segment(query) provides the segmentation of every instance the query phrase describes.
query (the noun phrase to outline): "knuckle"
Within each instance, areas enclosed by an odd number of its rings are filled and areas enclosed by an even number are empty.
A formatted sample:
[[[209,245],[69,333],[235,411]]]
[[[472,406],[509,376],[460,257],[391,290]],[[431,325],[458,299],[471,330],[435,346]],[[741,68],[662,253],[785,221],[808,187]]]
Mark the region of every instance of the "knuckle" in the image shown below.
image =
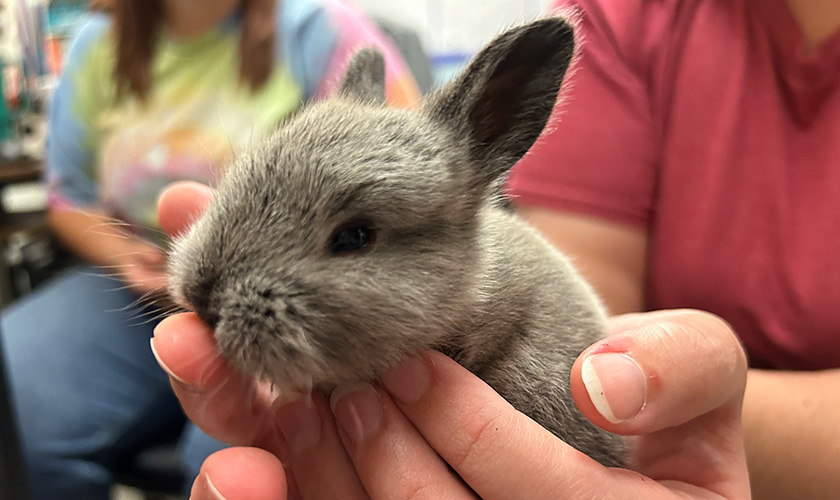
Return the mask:
[[[405,488],[402,494],[397,495],[396,497],[405,500],[420,500],[432,498],[438,498],[438,496],[431,484],[427,482],[419,481],[405,487]]]
[[[741,387],[746,383],[747,361],[745,352],[734,330],[729,323],[715,314],[696,310],[680,310],[668,315],[659,322],[658,331],[654,334],[662,350],[663,358],[684,369],[694,365],[698,375],[710,382],[705,388],[711,391],[713,387],[725,386],[735,388]]]
[[[732,325],[720,316],[704,311],[691,311],[689,320],[689,324],[693,325],[708,345],[710,350],[725,356],[726,363],[736,370],[741,369],[746,370],[747,361],[745,351]]]
[[[494,449],[501,436],[507,435],[506,429],[510,424],[510,417],[502,414],[494,414],[486,409],[482,409],[471,415],[465,416],[452,437],[453,451],[447,461],[453,469],[458,470],[470,468],[470,464],[475,461],[480,461],[486,458],[488,452]]]
[[[685,352],[725,354],[730,362],[736,365],[745,364],[746,359],[743,348],[732,326],[722,318],[712,313],[698,310],[679,310],[672,313],[663,318],[657,325],[659,340],[668,347]],[[690,347],[690,351],[685,351],[686,347]]]

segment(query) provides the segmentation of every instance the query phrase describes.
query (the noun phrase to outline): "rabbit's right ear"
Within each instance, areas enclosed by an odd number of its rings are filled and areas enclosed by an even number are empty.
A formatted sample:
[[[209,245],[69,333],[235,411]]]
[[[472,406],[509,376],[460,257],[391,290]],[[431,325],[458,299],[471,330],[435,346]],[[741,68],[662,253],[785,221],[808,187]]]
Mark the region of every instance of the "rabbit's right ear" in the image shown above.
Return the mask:
[[[462,74],[431,98],[423,108],[432,119],[450,126],[457,138],[466,139],[477,188],[486,189],[516,163],[531,147],[545,126],[555,103],[563,78],[575,52],[574,28],[564,19],[556,17],[533,22],[510,30],[496,38],[479,53]]]

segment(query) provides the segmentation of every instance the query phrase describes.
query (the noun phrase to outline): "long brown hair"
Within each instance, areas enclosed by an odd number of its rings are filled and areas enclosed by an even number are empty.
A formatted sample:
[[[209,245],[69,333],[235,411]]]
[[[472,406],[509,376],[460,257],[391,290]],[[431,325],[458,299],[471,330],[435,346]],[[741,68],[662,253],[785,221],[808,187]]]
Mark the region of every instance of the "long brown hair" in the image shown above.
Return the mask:
[[[114,21],[117,49],[117,54],[114,72],[118,97],[132,93],[142,99],[147,96],[152,83],[151,64],[157,39],[164,17],[163,0],[92,0],[91,9],[110,13]],[[262,87],[270,76],[274,66],[275,11],[278,0],[242,0],[239,8],[241,19],[241,29],[239,46],[240,64],[239,70],[240,80],[254,92]]]

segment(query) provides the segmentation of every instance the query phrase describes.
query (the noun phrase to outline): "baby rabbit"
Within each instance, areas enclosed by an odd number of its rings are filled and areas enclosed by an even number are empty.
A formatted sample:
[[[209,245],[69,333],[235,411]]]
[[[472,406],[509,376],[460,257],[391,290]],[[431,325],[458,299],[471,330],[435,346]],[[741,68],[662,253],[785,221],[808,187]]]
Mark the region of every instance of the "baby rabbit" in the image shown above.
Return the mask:
[[[569,394],[569,372],[576,355],[605,334],[604,314],[593,292],[562,256],[514,215],[498,207],[498,185],[507,172],[531,147],[547,122],[574,51],[574,30],[565,20],[553,17],[515,28],[499,36],[478,54],[463,74],[412,111],[385,107],[384,59],[374,50],[362,50],[353,58],[337,96],[309,106],[259,146],[238,157],[220,183],[215,199],[187,234],[176,241],[171,259],[171,292],[178,302],[192,309],[214,330],[220,351],[239,369],[284,389],[330,389],[338,384],[372,379],[413,352],[428,348],[440,349],[487,382],[517,408],[572,445],[606,465],[621,465],[623,452],[620,439],[590,424],[578,411]]]

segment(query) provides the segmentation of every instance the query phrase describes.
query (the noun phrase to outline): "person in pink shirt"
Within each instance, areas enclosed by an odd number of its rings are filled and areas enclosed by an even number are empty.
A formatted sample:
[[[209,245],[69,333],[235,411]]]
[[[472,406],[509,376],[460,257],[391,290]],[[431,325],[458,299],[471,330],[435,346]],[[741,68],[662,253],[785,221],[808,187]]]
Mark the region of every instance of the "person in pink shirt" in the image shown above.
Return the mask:
[[[574,260],[601,294],[612,313],[690,307],[713,312],[730,323],[744,345],[750,364],[744,411],[747,452],[754,498],[836,498],[840,480],[836,472],[840,446],[840,264],[840,67],[840,3],[828,0],[668,0],[563,0],[556,6],[580,8],[583,50],[564,100],[557,106],[555,126],[541,138],[512,174],[508,185],[521,214]]]
[[[191,316],[173,317],[158,328],[153,344],[187,412],[203,427],[253,448],[233,448],[208,458],[192,493],[195,499],[249,500],[259,498],[304,498],[594,498],[750,498],[803,498],[836,498],[840,485],[836,462],[840,449],[840,259],[840,56],[840,3],[828,0],[560,0],[555,6],[578,9],[582,48],[550,127],[513,173],[508,186],[518,211],[573,260],[598,290],[612,315],[612,337],[583,353],[572,370],[572,392],[582,412],[600,426],[632,437],[629,471],[597,467],[511,409],[478,380],[443,356],[428,352],[387,372],[376,386],[341,390],[307,410],[295,400],[236,412],[237,402],[253,401],[253,394],[238,388],[236,375],[223,367],[214,381],[200,378],[201,366],[220,366],[209,331]],[[160,204],[163,225],[174,232],[213,195],[183,186],[169,190]],[[579,373],[583,359],[592,359],[603,393],[593,395]],[[750,359],[748,368],[734,331]],[[323,420],[314,433],[309,418]],[[610,409],[610,422],[598,411]]]

